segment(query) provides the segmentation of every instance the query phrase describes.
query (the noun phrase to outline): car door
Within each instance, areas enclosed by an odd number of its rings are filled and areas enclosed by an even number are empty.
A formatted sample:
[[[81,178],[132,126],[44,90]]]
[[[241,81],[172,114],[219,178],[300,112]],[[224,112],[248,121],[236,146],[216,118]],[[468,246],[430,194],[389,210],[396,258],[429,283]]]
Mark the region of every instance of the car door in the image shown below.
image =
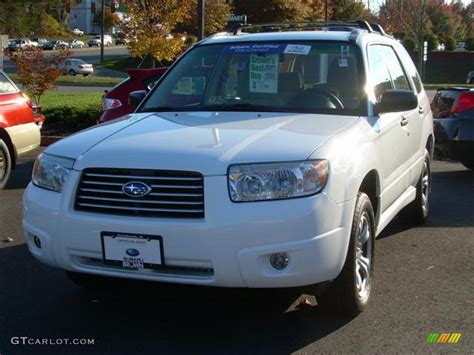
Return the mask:
[[[381,166],[381,213],[394,203],[396,199],[402,195],[409,185],[409,177],[408,162],[410,155],[409,142],[409,138],[406,127],[406,119],[402,113],[398,112],[382,113],[378,118],[377,125],[380,136],[379,140],[382,159]],[[376,44],[371,44],[368,46],[369,84],[369,95],[374,103],[378,102],[381,98],[383,93],[387,90],[395,89],[395,85],[392,79],[384,53],[386,45]]]
[[[423,158],[426,145],[426,137],[423,137],[424,128],[432,119],[429,99],[423,87],[420,77],[414,64],[411,58],[401,44],[396,51],[402,63],[406,73],[413,83],[413,88],[418,100],[418,107],[413,115],[413,119],[409,121],[410,144],[413,156],[411,167],[411,184],[416,185],[420,175],[423,163]]]

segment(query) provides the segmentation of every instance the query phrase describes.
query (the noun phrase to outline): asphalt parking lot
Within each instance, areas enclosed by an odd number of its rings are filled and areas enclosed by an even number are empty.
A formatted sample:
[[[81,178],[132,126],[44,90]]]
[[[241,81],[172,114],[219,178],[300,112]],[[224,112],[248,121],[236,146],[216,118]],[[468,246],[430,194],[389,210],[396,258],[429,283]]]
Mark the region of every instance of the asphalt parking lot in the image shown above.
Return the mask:
[[[433,188],[430,219],[422,227],[406,229],[396,220],[386,229],[376,243],[375,286],[369,309],[354,320],[328,314],[319,308],[313,298],[307,297],[312,304],[297,307],[303,296],[296,290],[231,290],[135,283],[112,287],[109,292],[87,293],[72,284],[61,271],[51,269],[34,260],[27,251],[21,231],[22,194],[29,180],[34,154],[22,159],[6,190],[0,192],[0,351],[1,355],[50,353],[57,354],[221,353],[414,353],[474,353],[474,173],[454,162],[433,162]],[[94,339],[94,345],[33,345],[11,344],[14,337],[27,337],[35,339]],[[429,333],[462,333],[458,344],[426,344]]]

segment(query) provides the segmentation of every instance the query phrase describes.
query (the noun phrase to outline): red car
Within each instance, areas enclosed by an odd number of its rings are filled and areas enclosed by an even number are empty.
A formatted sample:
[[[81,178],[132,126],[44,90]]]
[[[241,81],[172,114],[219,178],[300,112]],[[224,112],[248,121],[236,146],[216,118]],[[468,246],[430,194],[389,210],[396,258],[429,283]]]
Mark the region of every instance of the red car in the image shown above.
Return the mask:
[[[34,149],[40,145],[40,129],[44,121],[44,116],[40,114],[39,108],[34,106],[28,96],[21,92],[18,88],[7,76],[4,72],[0,70],[0,190],[6,186],[12,170],[16,164],[17,157]]]
[[[133,112],[134,108],[129,105],[128,98],[130,92],[138,90],[145,90],[149,91],[166,71],[167,67],[159,67],[161,68],[147,69],[126,69],[129,77],[117,85],[103,96],[103,112],[98,122],[101,123],[120,117]]]

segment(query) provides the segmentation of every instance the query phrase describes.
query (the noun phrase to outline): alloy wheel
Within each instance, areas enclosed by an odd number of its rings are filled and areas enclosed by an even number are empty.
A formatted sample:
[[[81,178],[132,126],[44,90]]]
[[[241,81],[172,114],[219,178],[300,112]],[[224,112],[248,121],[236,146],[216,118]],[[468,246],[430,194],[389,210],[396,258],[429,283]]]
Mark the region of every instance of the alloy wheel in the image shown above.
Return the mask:
[[[356,244],[356,266],[355,270],[356,286],[357,296],[363,301],[368,299],[370,292],[372,256],[372,248],[373,238],[371,238],[372,230],[368,213],[364,212],[360,219]]]

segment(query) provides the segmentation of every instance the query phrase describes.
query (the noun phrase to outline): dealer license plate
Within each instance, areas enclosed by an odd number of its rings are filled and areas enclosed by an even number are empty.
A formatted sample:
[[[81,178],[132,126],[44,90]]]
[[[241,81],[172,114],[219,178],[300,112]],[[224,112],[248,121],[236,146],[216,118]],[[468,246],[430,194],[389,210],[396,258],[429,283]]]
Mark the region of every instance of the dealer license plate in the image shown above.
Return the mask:
[[[102,232],[101,234],[103,257],[104,264],[114,265],[118,265],[128,269],[136,269],[159,268],[163,266],[163,245],[161,236],[138,234],[133,234],[114,232]]]

